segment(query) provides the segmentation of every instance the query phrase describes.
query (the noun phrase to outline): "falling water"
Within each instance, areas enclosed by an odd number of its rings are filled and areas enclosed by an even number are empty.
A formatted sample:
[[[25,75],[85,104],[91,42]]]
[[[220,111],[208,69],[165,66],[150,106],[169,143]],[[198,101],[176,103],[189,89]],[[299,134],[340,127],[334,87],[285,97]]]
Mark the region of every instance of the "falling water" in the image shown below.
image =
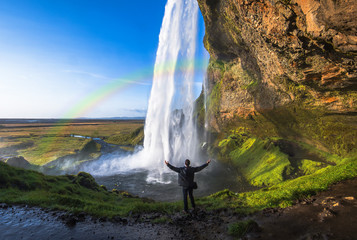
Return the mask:
[[[142,168],[146,169],[150,171],[148,178],[149,181],[163,181],[163,172],[168,171],[164,164],[164,160],[169,161],[175,165],[182,165],[186,157],[194,161],[198,159],[198,143],[195,124],[193,117],[194,105],[194,61],[196,48],[198,15],[198,5],[196,0],[168,0],[165,8],[165,12],[159,36],[159,42],[154,70],[153,83],[150,96],[144,132],[144,145],[143,149],[135,154],[125,158],[113,161],[104,160],[90,165],[87,171],[97,175],[106,175],[128,170]]]
[[[153,84],[149,101],[148,110],[145,128],[144,151],[147,154],[146,163],[152,165],[161,165],[164,160],[169,160],[174,163],[182,162],[183,158],[190,158],[195,157],[196,135],[196,128],[192,117],[193,113],[194,93],[193,95],[194,72],[194,60],[196,47],[198,6],[196,0],[168,0],[165,10],[165,14],[161,28],[154,72]]]

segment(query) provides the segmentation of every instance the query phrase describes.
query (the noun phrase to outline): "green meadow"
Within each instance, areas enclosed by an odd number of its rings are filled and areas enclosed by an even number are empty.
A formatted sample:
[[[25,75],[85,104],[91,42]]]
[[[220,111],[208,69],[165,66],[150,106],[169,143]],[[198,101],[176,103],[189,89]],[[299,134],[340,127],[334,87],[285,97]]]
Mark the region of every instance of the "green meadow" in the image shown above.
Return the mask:
[[[79,153],[89,143],[90,139],[70,137],[73,135],[78,135],[90,137],[100,138],[109,143],[128,146],[134,146],[141,143],[143,136],[143,120],[133,120],[101,121],[75,121],[74,122],[64,121],[56,123],[26,123],[2,124],[0,127],[0,155],[19,155],[23,157],[32,164],[39,165],[43,165],[64,156]]]
[[[198,206],[210,210],[231,208],[240,213],[248,214],[265,208],[290,206],[298,199],[308,198],[320,191],[326,190],[328,186],[342,180],[357,177],[357,159],[354,153],[341,156],[323,151],[301,142],[287,142],[278,138],[262,138],[252,137],[241,131],[233,131],[230,135],[219,141],[211,151],[222,161],[228,163],[240,173],[241,179],[237,179],[237,184],[241,184],[242,179],[259,190],[244,192],[235,192],[225,189],[212,195],[197,199]],[[85,212],[91,215],[108,217],[119,216],[127,216],[134,213],[149,213],[156,212],[164,214],[172,214],[182,209],[182,202],[169,203],[165,202],[155,202],[149,199],[135,197],[121,189],[108,190],[103,186],[98,186],[93,177],[86,173],[79,173],[78,175],[48,176],[38,172],[11,167],[0,161],[0,202],[16,204],[24,204],[74,212]],[[127,145],[134,144],[140,137],[142,130],[143,122],[127,122],[98,122],[87,124],[69,124],[65,126],[47,126],[43,125],[35,127],[24,126],[13,128],[1,128],[2,150],[18,145],[26,147],[17,150],[19,154],[23,156],[33,164],[41,165],[59,156],[80,151],[88,143],[88,139],[69,137],[73,134],[95,137],[99,137],[109,142]],[[287,149],[288,143],[298,149],[299,154],[291,157]],[[164,221],[162,216],[152,221],[157,222]],[[60,136],[52,136],[56,131]]]

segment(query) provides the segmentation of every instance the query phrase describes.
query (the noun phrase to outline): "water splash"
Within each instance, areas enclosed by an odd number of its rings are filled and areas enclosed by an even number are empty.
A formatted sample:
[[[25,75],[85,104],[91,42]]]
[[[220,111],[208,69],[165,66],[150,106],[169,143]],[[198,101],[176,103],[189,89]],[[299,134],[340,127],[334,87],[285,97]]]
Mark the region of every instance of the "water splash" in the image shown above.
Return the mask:
[[[194,94],[193,90],[194,78],[194,64],[197,36],[198,6],[196,0],[168,0],[165,9],[165,13],[160,33],[157,53],[154,71],[153,84],[149,101],[144,133],[145,137],[144,142],[144,149],[138,154],[140,167],[159,170],[151,173],[148,178],[149,181],[162,181],[164,169],[164,160],[167,160],[174,164],[179,165],[187,158],[197,158],[197,137],[195,123],[193,117],[194,105]],[[168,74],[165,76],[160,75],[161,68],[166,62],[170,63]],[[182,66],[181,61],[185,61],[187,66]]]
[[[168,170],[164,165],[164,160],[167,160],[176,165],[182,165],[186,158],[193,159],[198,159],[198,143],[195,123],[193,118],[194,104],[194,65],[197,37],[198,13],[198,5],[196,0],[168,0],[159,37],[159,42],[154,71],[153,83],[149,101],[144,133],[144,148],[135,154],[124,158],[111,161],[106,160],[101,163],[97,163],[96,169],[84,169],[94,174],[103,175],[136,169],[143,168],[150,170],[148,181],[152,181],[165,182],[164,172]],[[163,65],[167,74],[164,75],[160,74],[163,70]]]
[[[149,164],[154,165],[161,163],[166,159],[176,163],[184,158],[195,157],[196,135],[196,130],[194,122],[192,118],[194,98],[193,90],[194,76],[194,61],[196,45],[197,31],[197,20],[198,8],[196,0],[169,0],[166,5],[164,18],[159,38],[159,43],[154,72],[153,85],[149,102],[145,128],[144,150],[149,156],[146,160]],[[159,74],[160,68],[166,61],[171,63],[169,74],[163,77]],[[191,66],[182,66],[178,70],[176,67],[178,61],[189,60],[185,62]]]

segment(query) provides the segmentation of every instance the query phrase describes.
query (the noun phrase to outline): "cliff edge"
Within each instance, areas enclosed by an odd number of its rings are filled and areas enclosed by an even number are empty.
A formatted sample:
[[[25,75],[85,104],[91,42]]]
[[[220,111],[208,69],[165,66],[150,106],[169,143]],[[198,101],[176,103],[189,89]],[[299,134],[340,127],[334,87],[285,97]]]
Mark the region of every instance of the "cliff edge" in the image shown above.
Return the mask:
[[[243,131],[252,136],[262,138],[275,137],[304,142],[323,150],[343,156],[351,154],[357,150],[357,110],[356,106],[357,96],[356,92],[357,88],[357,5],[355,0],[261,0],[257,1],[249,0],[197,0],[205,22],[206,31],[204,42],[206,48],[210,55],[210,60],[207,75],[208,84],[205,90],[207,105],[206,109],[201,105],[198,111],[201,122],[205,121],[211,131],[218,133],[218,139],[223,139],[233,130]]]

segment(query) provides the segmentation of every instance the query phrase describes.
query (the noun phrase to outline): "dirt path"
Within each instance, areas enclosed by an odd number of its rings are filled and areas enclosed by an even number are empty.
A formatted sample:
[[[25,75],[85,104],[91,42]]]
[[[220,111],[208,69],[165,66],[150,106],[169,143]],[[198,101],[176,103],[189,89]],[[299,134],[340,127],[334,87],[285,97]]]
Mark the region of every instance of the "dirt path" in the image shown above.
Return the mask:
[[[45,210],[40,208],[21,206],[9,206],[5,204],[0,204],[0,239],[8,240],[17,239],[57,239],[61,240],[70,239],[155,239],[159,240],[174,239],[235,239],[227,234],[228,225],[238,221],[252,219],[258,223],[259,227],[246,234],[242,239],[290,239],[334,239],[342,240],[357,239],[357,179],[352,179],[333,185],[330,189],[311,198],[299,202],[294,206],[284,209],[268,209],[250,216],[242,216],[229,209],[223,209],[218,211],[210,212],[203,210],[199,210],[195,213],[189,214],[178,213],[170,216],[162,216],[158,214],[144,215],[135,215],[128,218],[117,218],[110,222],[105,219],[95,219],[84,214],[70,215],[63,212]],[[161,224],[155,224],[151,222],[159,217],[165,217],[171,220]]]
[[[318,194],[310,199],[303,200],[291,207],[284,209],[267,209],[251,217],[258,223],[258,225],[262,228],[261,232],[252,233],[245,238],[248,239],[324,239],[353,240],[357,239],[357,179],[352,179],[331,186],[329,190]]]

